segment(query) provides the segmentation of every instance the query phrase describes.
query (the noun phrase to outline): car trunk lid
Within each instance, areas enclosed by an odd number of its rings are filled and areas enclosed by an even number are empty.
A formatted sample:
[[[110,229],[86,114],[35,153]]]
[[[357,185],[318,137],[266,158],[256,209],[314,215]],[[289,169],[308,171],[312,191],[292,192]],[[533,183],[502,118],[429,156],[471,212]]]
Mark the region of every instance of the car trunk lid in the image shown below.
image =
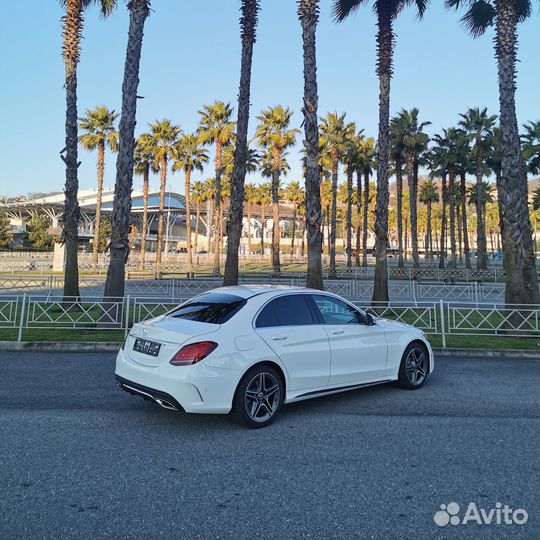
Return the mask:
[[[136,323],[132,328],[125,343],[124,352],[130,359],[139,364],[154,367],[170,360],[187,340],[191,338],[201,336],[215,332],[221,327],[217,324],[205,323],[165,316],[161,316],[141,323]],[[142,351],[154,349],[154,354]],[[139,350],[135,350],[137,339]],[[159,349],[156,354],[155,348]]]

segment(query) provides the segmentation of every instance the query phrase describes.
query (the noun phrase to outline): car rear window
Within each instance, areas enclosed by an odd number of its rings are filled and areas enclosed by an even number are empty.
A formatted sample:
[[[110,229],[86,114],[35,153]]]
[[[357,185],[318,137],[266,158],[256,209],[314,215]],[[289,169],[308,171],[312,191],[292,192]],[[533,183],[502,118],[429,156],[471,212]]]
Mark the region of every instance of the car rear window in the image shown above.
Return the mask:
[[[221,293],[208,293],[199,296],[177,308],[168,314],[171,317],[192,320],[192,321],[216,324],[223,324],[233,317],[246,303],[246,299],[234,295]]]

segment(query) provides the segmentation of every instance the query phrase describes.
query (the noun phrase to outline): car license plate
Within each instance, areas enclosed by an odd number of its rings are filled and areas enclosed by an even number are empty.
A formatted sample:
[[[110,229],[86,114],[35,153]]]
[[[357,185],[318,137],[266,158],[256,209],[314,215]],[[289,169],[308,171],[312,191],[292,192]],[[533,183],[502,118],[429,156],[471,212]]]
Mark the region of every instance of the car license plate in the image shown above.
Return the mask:
[[[134,345],[133,349],[138,352],[156,357],[159,353],[160,349],[160,344],[148,340],[137,338]]]

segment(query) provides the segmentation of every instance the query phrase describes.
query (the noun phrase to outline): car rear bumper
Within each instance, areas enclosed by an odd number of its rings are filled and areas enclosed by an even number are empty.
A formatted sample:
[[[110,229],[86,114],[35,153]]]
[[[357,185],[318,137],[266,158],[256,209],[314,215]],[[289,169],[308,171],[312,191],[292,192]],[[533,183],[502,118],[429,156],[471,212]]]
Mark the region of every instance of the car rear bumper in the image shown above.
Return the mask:
[[[118,384],[123,389],[131,393],[155,402],[165,408],[173,410],[182,410],[189,413],[216,414],[227,414],[231,409],[234,395],[241,373],[236,370],[219,368],[204,365],[204,362],[191,366],[173,366],[168,363],[151,367],[136,363],[120,350],[117,356],[115,373]]]
[[[147,400],[153,401],[166,409],[173,410],[183,410],[182,406],[178,403],[174,397],[164,392],[150,388],[128,380],[116,375],[115,375],[117,383],[122,389],[131,394],[140,396]]]

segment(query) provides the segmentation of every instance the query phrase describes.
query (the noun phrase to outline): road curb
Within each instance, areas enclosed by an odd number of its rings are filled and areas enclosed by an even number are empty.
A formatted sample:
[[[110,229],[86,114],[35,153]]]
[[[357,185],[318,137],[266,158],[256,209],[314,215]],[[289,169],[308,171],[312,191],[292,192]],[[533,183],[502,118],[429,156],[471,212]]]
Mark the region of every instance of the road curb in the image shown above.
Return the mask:
[[[95,352],[99,353],[112,352],[117,352],[123,344],[119,342],[22,342],[0,341],[0,351],[22,351],[45,352]]]
[[[495,350],[473,349],[454,349],[450,348],[444,349],[438,348],[434,348],[435,357],[450,358],[457,357],[478,359],[479,358],[517,358],[537,360],[540,359],[540,351],[536,352],[532,350]]]

